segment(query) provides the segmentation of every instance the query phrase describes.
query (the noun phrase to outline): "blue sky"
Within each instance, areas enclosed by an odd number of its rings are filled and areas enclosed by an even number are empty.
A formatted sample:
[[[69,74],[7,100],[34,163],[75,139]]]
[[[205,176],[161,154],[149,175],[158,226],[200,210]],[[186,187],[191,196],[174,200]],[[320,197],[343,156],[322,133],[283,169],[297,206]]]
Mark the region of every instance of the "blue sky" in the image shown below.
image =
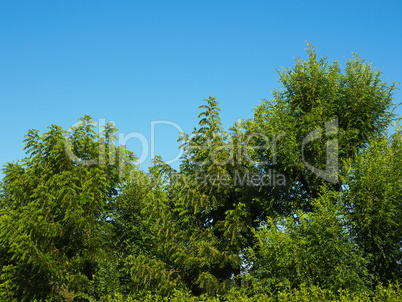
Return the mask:
[[[148,156],[142,167],[149,166],[151,146],[150,138],[152,121],[171,121],[155,125],[154,150],[166,160],[172,160],[177,154],[177,126],[189,133],[197,123],[198,108],[204,98],[213,95],[220,101],[222,124],[227,127],[237,120],[249,118],[260,101],[271,97],[271,88],[278,88],[276,69],[293,66],[294,57],[305,57],[305,40],[315,45],[320,56],[327,55],[331,61],[344,62],[356,52],[383,70],[383,78],[393,82],[402,81],[402,1],[139,1],[12,1],[0,0],[0,165],[24,158],[23,143],[24,136],[31,127],[45,132],[48,125],[57,124],[67,129],[86,113],[98,120],[114,121],[124,137],[134,136],[127,143],[129,148],[145,159],[146,153],[137,137],[144,136],[148,142]],[[401,91],[394,102],[401,102]],[[402,116],[402,107],[397,111]]]

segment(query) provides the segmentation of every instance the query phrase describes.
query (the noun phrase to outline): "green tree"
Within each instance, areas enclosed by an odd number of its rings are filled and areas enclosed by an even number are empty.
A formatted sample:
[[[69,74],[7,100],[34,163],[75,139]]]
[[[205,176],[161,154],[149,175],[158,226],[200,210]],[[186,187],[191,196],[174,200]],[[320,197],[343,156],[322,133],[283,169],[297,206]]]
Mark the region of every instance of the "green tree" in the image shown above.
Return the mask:
[[[3,168],[4,177],[2,185],[3,195],[0,212],[0,245],[3,255],[0,279],[0,295],[6,300],[31,301],[35,298],[41,299],[53,296],[57,299],[70,300],[79,293],[84,294],[88,292],[88,288],[97,272],[99,260],[107,258],[107,237],[111,233],[108,209],[113,209],[112,205],[127,172],[136,168],[132,163],[135,158],[131,152],[115,147],[115,127],[111,124],[107,124],[100,135],[94,131],[94,122],[90,116],[84,116],[76,127],[67,133],[59,126],[53,125],[41,137],[37,130],[30,130],[25,140],[28,156],[20,163],[9,163]]]
[[[162,295],[170,295],[174,290],[185,289],[186,285],[183,279],[183,273],[177,269],[172,261],[171,253],[167,248],[169,242],[174,241],[173,229],[169,211],[167,207],[167,200],[162,181],[155,172],[155,168],[151,168],[149,174],[138,170],[130,176],[130,182],[125,185],[116,201],[114,211],[114,234],[113,239],[116,252],[119,256],[119,262],[122,292],[126,294],[136,294],[150,292]],[[164,233],[164,228],[170,231]]]
[[[200,108],[199,122],[190,135],[182,133],[179,139],[184,152],[178,172],[157,158],[148,173],[137,170],[133,153],[116,144],[116,127],[108,123],[98,134],[94,129],[95,124],[91,116],[85,116],[68,132],[53,124],[41,137],[37,130],[30,130],[25,141],[28,156],[20,162],[7,164],[3,169],[4,178],[0,186],[0,299],[7,301],[28,301],[47,299],[59,301],[113,300],[137,298],[185,297],[222,294],[232,300],[243,292],[261,297],[285,297],[331,296],[339,290],[363,291],[373,283],[401,280],[402,248],[401,163],[402,153],[400,128],[390,139],[384,135],[394,116],[390,111],[396,86],[381,80],[381,72],[357,55],[347,61],[343,71],[337,62],[330,64],[325,56],[319,60],[313,46],[308,45],[307,60],[297,59],[294,67],[278,72],[282,90],[273,90],[273,99],[262,103],[256,108],[253,120],[236,122],[228,131],[222,128],[217,100],[210,96]],[[398,285],[389,287],[389,294],[397,297]],[[376,294],[381,295],[382,288],[377,286]]]
[[[338,177],[350,170],[342,162],[349,160],[352,167],[356,157],[377,140],[381,139],[395,117],[391,112],[396,85],[381,80],[381,72],[357,55],[347,61],[343,71],[338,62],[330,64],[325,56],[319,60],[313,45],[308,45],[307,60],[296,59],[294,68],[279,71],[279,80],[283,89],[273,91],[273,99],[263,101],[255,110],[254,118],[247,121],[245,136],[253,136],[251,143],[256,147],[248,153],[254,161],[259,162],[256,166],[262,176],[273,170],[286,175],[286,186],[261,187],[261,199],[273,209],[265,213],[275,213],[282,218],[272,223],[268,214],[265,224],[266,230],[260,231],[258,238],[266,239],[265,246],[259,241],[259,256],[252,263],[263,263],[261,268],[273,276],[274,283],[284,278],[295,284],[318,284],[329,286],[325,280],[329,280],[341,288],[353,281],[362,284],[364,266],[358,255],[363,255],[369,267],[368,273],[380,275],[376,279],[383,282],[401,269],[396,265],[385,275],[386,270],[400,258],[399,234],[396,230],[401,212],[397,204],[399,187],[394,184],[385,189],[386,176],[382,173],[383,189],[375,192],[381,196],[386,192],[395,197],[378,207],[375,223],[367,214],[368,208],[363,205],[371,196],[357,187],[369,185],[362,181],[371,172],[360,169],[361,181],[357,182],[350,177]],[[349,204],[341,226],[331,229],[333,223],[340,224],[336,215],[331,225],[320,225],[331,222],[330,218],[313,224],[319,212],[332,215],[337,204],[342,208]],[[311,270],[299,275],[293,257],[300,255],[313,264]],[[332,198],[333,206],[325,205],[327,212],[323,212],[317,206],[317,201],[336,193],[337,198]],[[345,276],[335,276],[322,273],[327,265],[334,272],[340,270],[353,274]],[[332,238],[337,238],[326,256],[321,249],[323,243]],[[347,203],[340,194],[345,189],[353,190]],[[314,239],[309,232],[322,232],[318,241]],[[355,203],[353,194],[361,194],[361,202]],[[394,161],[393,168],[399,160],[396,156],[386,159]],[[384,160],[377,169],[388,169]],[[333,265],[322,261],[326,257],[333,260]],[[352,222],[353,227],[344,227],[345,222]],[[357,271],[350,264],[357,260]],[[307,226],[309,231],[305,233],[298,232]],[[306,247],[302,242],[308,238],[309,242]],[[396,183],[400,174],[394,173]],[[283,251],[280,244],[283,240],[285,247]],[[354,256],[344,259],[349,252]],[[379,228],[374,236],[375,225]],[[300,252],[292,252],[293,248]],[[375,191],[373,186],[370,192]]]
[[[366,267],[367,262],[358,246],[349,235],[345,209],[339,198],[339,193],[324,187],[320,196],[312,201],[312,212],[308,213],[297,211],[291,216],[284,218],[270,219],[268,224],[255,232],[256,244],[254,249],[250,249],[252,264],[250,271],[253,291],[272,292],[287,288],[299,288],[303,285],[308,287],[316,286],[336,292],[341,289],[359,292],[367,290],[367,279],[368,273]]]
[[[385,283],[392,281],[401,280],[402,276],[402,163],[402,130],[398,126],[391,137],[383,136],[372,142],[369,147],[356,157],[354,161],[349,160],[346,166],[348,170],[345,180],[347,185],[343,194],[344,201],[348,208],[348,218],[350,222],[351,235],[357,242],[363,251],[365,258],[369,260],[369,270],[372,275],[376,284],[380,282]]]
[[[183,134],[179,139],[182,143],[184,154],[180,167],[180,171],[175,171],[168,166],[159,161],[158,167],[168,180],[168,184],[165,189],[167,193],[169,214],[165,216],[162,230],[168,234],[173,234],[173,240],[166,242],[167,246],[166,250],[172,251],[169,257],[176,268],[184,274],[184,279],[193,293],[198,294],[205,292],[211,294],[222,293],[236,283],[239,286],[242,261],[241,257],[245,254],[245,249],[253,243],[253,237],[248,228],[257,228],[258,222],[255,216],[261,213],[260,206],[253,198],[254,188],[249,187],[248,181],[243,179],[252,173],[253,165],[245,158],[243,136],[240,123],[235,124],[228,132],[224,131],[221,125],[218,103],[215,98],[205,99],[206,104],[199,107],[202,111],[199,115],[199,127],[194,129],[191,135]]]
[[[330,181],[335,191],[341,191],[341,183],[337,177],[341,167],[339,164],[342,160],[353,157],[367,146],[372,139],[386,131],[393,118],[391,111],[393,96],[396,89],[396,84],[389,85],[386,81],[381,81],[381,71],[375,68],[357,55],[347,61],[343,71],[338,62],[330,64],[325,56],[318,60],[314,46],[308,43],[307,60],[296,59],[294,68],[279,70],[279,82],[283,88],[279,90],[273,90],[273,100],[265,100],[255,109],[254,118],[247,123],[248,135],[258,134],[253,144],[262,148],[254,152],[254,159],[262,163],[259,167],[263,175],[273,169],[286,175],[287,186],[275,188],[266,192],[276,200],[276,207],[280,210],[290,212],[295,209],[311,210],[310,201],[318,197],[321,185]],[[325,172],[320,175],[312,172],[308,165]],[[328,166],[328,158],[332,164]]]

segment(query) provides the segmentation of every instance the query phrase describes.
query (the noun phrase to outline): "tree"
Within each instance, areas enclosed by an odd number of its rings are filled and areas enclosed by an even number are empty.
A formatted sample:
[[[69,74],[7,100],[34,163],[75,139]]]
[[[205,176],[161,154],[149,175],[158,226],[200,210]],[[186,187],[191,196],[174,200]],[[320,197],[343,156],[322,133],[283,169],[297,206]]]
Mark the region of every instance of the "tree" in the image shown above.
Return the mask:
[[[345,180],[347,185],[343,194],[344,203],[347,205],[351,234],[363,251],[365,257],[369,262],[369,271],[372,275],[374,284],[385,283],[402,279],[402,180],[402,133],[401,128],[397,127],[392,137],[382,136],[371,142],[370,147],[357,156],[354,161],[349,160],[346,165],[347,169]]]
[[[118,254],[121,280],[121,292],[128,294],[136,294],[150,292],[162,295],[168,295],[179,289],[186,290],[186,285],[183,279],[183,272],[179,271],[172,261],[171,254],[167,248],[175,240],[170,213],[166,205],[167,201],[166,193],[163,189],[163,184],[153,166],[148,173],[137,171],[130,176],[130,182],[123,187],[114,207],[114,231],[111,239],[114,243],[115,249],[115,254]],[[164,233],[164,229],[169,230]]]
[[[359,247],[349,235],[345,208],[339,197],[339,193],[327,188],[322,188],[322,195],[312,201],[312,213],[297,211],[292,216],[276,219],[269,219],[269,223],[255,232],[256,246],[250,250],[252,265],[250,270],[252,291],[273,292],[289,287],[294,288],[318,286],[323,289],[328,289],[335,292],[341,289],[357,292],[367,291],[367,261]]]
[[[185,275],[184,279],[193,293],[198,294],[205,292],[211,294],[222,293],[234,284],[240,285],[240,277],[242,261],[241,257],[245,255],[245,249],[253,243],[253,236],[249,231],[249,227],[254,228],[259,224],[256,218],[261,212],[259,203],[254,201],[253,196],[254,188],[249,187],[246,179],[254,166],[247,159],[244,152],[243,135],[240,124],[235,124],[227,133],[221,126],[218,103],[214,97],[203,100],[207,103],[199,107],[202,111],[199,115],[199,128],[195,128],[191,135],[183,134],[179,139],[182,143],[184,154],[179,172],[175,171],[159,160],[158,167],[169,181],[166,187],[168,202],[169,215],[164,216],[166,220],[163,224],[166,233],[174,234],[174,239],[166,243],[172,252],[170,257],[175,267]]]
[[[329,64],[326,56],[319,60],[313,46],[307,45],[308,60],[297,59],[293,68],[279,71],[279,80],[284,89],[273,91],[273,99],[264,102],[256,108],[254,118],[246,123],[247,135],[255,135],[253,142],[257,147],[251,156],[262,164],[257,166],[262,175],[273,169],[286,175],[287,186],[263,189],[262,196],[271,200],[274,208],[282,218],[278,220],[269,219],[265,227],[256,234],[258,242],[256,250],[250,249],[259,278],[272,278],[273,282],[288,280],[292,286],[303,283],[318,284],[323,287],[346,288],[350,281],[362,288],[365,268],[368,264],[368,274],[378,281],[397,280],[400,275],[401,243],[400,231],[400,172],[398,139],[394,140],[392,146],[383,137],[394,118],[391,108],[396,85],[381,80],[381,72],[357,55],[347,61],[345,69],[341,71],[339,63]],[[343,270],[343,275],[328,275],[329,271],[335,274]],[[323,261],[332,258],[331,263]]]
[[[136,168],[132,163],[135,158],[131,152],[115,147],[115,127],[111,124],[107,124],[100,135],[93,130],[94,122],[90,116],[84,116],[76,127],[67,134],[60,126],[53,125],[41,137],[38,130],[30,130],[25,140],[28,156],[20,163],[8,163],[3,170],[5,175],[2,185],[3,195],[0,212],[0,246],[5,256],[2,260],[2,267],[0,279],[0,292],[4,300],[29,301],[51,297],[68,300],[88,292],[88,286],[97,272],[99,259],[107,258],[107,237],[110,233],[110,212],[106,209],[111,208],[121,185],[126,180],[125,173]]]
[[[0,188],[0,299],[10,301],[54,300],[59,301],[76,301],[162,297],[184,297],[221,294],[232,300],[243,293],[256,295],[253,299],[287,296],[297,297],[311,290],[311,297],[335,296],[338,290],[364,291],[381,282],[401,280],[402,232],[401,180],[402,137],[400,127],[390,139],[384,134],[394,117],[390,110],[396,85],[381,81],[381,72],[355,54],[342,71],[338,62],[330,64],[325,56],[319,60],[313,46],[308,45],[307,60],[297,59],[294,67],[278,72],[283,89],[273,91],[273,99],[264,101],[255,110],[254,118],[237,122],[227,130],[222,129],[217,100],[210,96],[200,108],[198,126],[189,134],[182,133],[179,140],[184,151],[179,170],[175,171],[158,157],[147,173],[136,168],[134,154],[116,143],[116,127],[109,123],[98,133],[94,131],[95,124],[91,116],[84,116],[69,132],[54,124],[41,137],[37,130],[30,130],[25,141],[28,156],[20,162],[7,164],[3,169],[4,177]],[[383,295],[398,296],[399,284]],[[382,287],[374,290],[381,295]]]
[[[286,175],[287,186],[274,188],[274,194],[270,190],[265,193],[276,199],[276,207],[280,210],[290,213],[292,209],[311,210],[310,201],[318,196],[322,184],[330,182],[336,191],[341,191],[341,183],[337,177],[342,167],[338,164],[345,159],[352,158],[367,146],[372,139],[386,131],[394,116],[390,111],[396,84],[389,85],[386,81],[381,81],[381,72],[355,54],[353,58],[347,61],[343,72],[338,61],[330,64],[325,56],[318,60],[314,46],[308,43],[307,60],[296,59],[294,68],[279,70],[279,80],[283,88],[279,90],[273,90],[273,99],[264,101],[256,108],[253,119],[249,120],[247,125],[248,135],[257,134],[254,144],[261,147],[255,151],[254,160],[264,163],[258,167],[263,175],[273,169]],[[326,133],[322,135],[324,128]]]

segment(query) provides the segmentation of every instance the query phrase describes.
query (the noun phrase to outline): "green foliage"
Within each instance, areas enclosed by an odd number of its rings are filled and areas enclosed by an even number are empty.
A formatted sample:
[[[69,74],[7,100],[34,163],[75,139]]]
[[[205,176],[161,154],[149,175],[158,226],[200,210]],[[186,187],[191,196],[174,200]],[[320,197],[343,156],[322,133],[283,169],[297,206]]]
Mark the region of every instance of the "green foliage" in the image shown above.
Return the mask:
[[[204,100],[208,104],[198,107],[203,110],[199,115],[199,129],[195,128],[191,136],[183,133],[179,139],[182,143],[184,154],[179,172],[173,170],[160,161],[157,166],[168,182],[166,189],[168,196],[168,203],[164,215],[163,230],[166,234],[165,239],[173,236],[174,240],[166,241],[166,248],[171,254],[166,256],[173,261],[175,269],[180,271],[187,285],[195,294],[206,293],[211,295],[222,293],[235,283],[240,284],[241,256],[247,247],[253,244],[253,236],[248,229],[257,227],[258,223],[255,216],[261,213],[260,205],[253,198],[256,189],[248,187],[248,183],[242,183],[239,179],[249,174],[254,167],[247,159],[243,149],[244,139],[240,123],[236,124],[227,132],[222,129],[219,114],[220,109],[214,97]]]
[[[401,280],[402,276],[402,190],[402,129],[397,127],[394,134],[390,138],[380,137],[371,143],[370,147],[363,151],[353,162],[349,160],[346,164],[348,171],[345,181],[348,185],[343,195],[343,199],[348,206],[348,218],[350,222],[351,234],[364,252],[364,257],[370,261],[369,269],[374,278],[374,283]]]
[[[26,138],[26,149],[29,156],[20,163],[9,163],[4,168],[3,190],[4,194],[0,211],[0,244],[5,256],[2,262],[0,293],[23,300],[29,301],[35,298],[44,298],[52,293],[68,301],[75,293],[87,291],[87,285],[91,283],[96,272],[99,259],[105,259],[107,250],[107,235],[111,232],[108,211],[116,196],[120,185],[124,180],[121,171],[123,158],[127,171],[135,168],[129,161],[135,159],[131,151],[115,150],[113,133],[117,130],[110,124],[106,125],[101,136],[93,130],[94,126],[91,117],[85,116],[71,132],[67,133],[58,126],[52,125],[42,137],[36,130],[30,130]],[[108,161],[98,161],[99,157],[107,155],[103,150],[107,150]],[[113,154],[115,158],[114,163],[110,158]]]
[[[228,130],[222,128],[217,100],[210,96],[200,108],[198,125],[190,135],[183,132],[179,138],[184,154],[177,172],[157,157],[148,172],[140,171],[135,165],[136,156],[118,144],[115,125],[108,123],[97,133],[92,117],[84,115],[69,132],[54,124],[41,136],[37,130],[29,130],[25,140],[27,156],[20,162],[6,164],[3,168],[4,177],[0,184],[0,300],[5,301],[399,301],[401,296],[402,260],[402,132],[399,127],[390,138],[385,133],[394,116],[390,110],[396,85],[381,81],[381,72],[356,55],[341,69],[338,62],[330,64],[325,56],[319,60],[313,46],[308,45],[307,60],[297,59],[293,68],[279,71],[279,80],[283,88],[273,91],[273,99],[264,101],[256,108],[253,120],[235,122]]]
[[[114,296],[109,296],[99,301],[118,302],[126,301],[129,302],[139,301],[143,302],[158,301],[170,301],[179,302],[183,301],[202,302],[236,301],[245,302],[257,302],[261,301],[274,302],[307,302],[311,301],[334,302],[367,302],[376,301],[399,302],[402,294],[401,285],[399,283],[386,286],[379,285],[372,294],[365,292],[358,293],[342,290],[336,292],[314,286],[309,287],[302,285],[300,289],[287,289],[280,291],[275,294],[265,293],[258,294],[251,296],[233,290],[224,296],[210,297],[203,295],[198,297],[192,296],[189,292],[183,291],[175,291],[171,296],[162,296],[149,293],[144,293],[139,296],[135,295],[125,296],[119,294]]]
[[[323,194],[312,202],[312,213],[306,213],[298,211],[291,216],[276,220],[270,219],[268,224],[256,232],[257,243],[254,250],[250,250],[253,266],[251,270],[251,285],[254,291],[267,291],[266,286],[272,293],[284,287],[297,288],[302,285],[311,286],[319,286],[325,289],[329,289],[335,292],[339,289],[346,289],[358,292],[366,290],[365,282],[367,274],[365,267],[366,262],[357,246],[347,234],[347,226],[345,222],[345,210],[337,201],[339,193],[323,188]]]
[[[345,69],[342,71],[338,62],[330,64],[325,56],[319,60],[314,47],[308,43],[307,60],[296,59],[294,68],[279,70],[279,81],[283,88],[279,90],[273,90],[273,99],[262,102],[255,110],[254,118],[248,122],[247,128],[250,135],[259,134],[255,139],[255,145],[264,147],[257,151],[254,157],[257,161],[265,163],[261,166],[261,173],[267,173],[271,168],[286,174],[288,184],[287,188],[276,188],[276,194],[273,198],[286,198],[288,207],[276,205],[281,210],[300,208],[306,210],[310,209],[309,200],[318,196],[321,186],[325,181],[306,167],[306,162],[321,170],[327,169],[327,158],[331,156],[326,147],[336,144],[332,141],[335,133],[339,150],[339,160],[350,158],[367,145],[371,139],[384,132],[391,123],[393,116],[390,111],[396,84],[389,85],[381,79],[381,71],[375,68],[357,55],[347,61]],[[337,180],[338,170],[336,166],[327,175],[334,179],[333,186],[338,192],[342,186]],[[317,139],[303,145],[304,140],[318,128]],[[337,121],[339,129],[326,129],[326,122]],[[328,131],[326,135],[320,135],[324,128]]]

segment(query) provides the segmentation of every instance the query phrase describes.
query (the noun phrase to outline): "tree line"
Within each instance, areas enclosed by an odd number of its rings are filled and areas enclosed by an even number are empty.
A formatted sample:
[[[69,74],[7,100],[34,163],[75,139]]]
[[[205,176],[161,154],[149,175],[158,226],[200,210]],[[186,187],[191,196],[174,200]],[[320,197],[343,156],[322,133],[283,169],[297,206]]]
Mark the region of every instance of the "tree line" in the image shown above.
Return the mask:
[[[385,300],[397,299],[401,292],[399,285],[402,275],[402,133],[393,101],[397,86],[381,79],[381,71],[356,54],[343,67],[337,62],[329,62],[327,57],[318,58],[314,46],[308,44],[306,60],[296,58],[294,67],[278,71],[281,89],[272,91],[272,99],[264,100],[256,107],[252,118],[236,122],[227,130],[221,126],[219,102],[213,97],[204,100],[193,133],[181,133],[179,140],[184,151],[177,171],[157,156],[147,172],[138,168],[136,154],[117,144],[117,127],[108,122],[100,133],[95,131],[96,124],[91,116],[81,117],[75,127],[67,131],[56,125],[51,125],[45,134],[33,129],[24,137],[26,157],[19,162],[6,164],[3,168],[4,177],[0,184],[0,296],[3,301],[126,301],[153,299],[177,299],[198,301],[239,300],[295,301],[299,297],[335,300],[341,297],[360,297],[362,302],[383,295]]]

